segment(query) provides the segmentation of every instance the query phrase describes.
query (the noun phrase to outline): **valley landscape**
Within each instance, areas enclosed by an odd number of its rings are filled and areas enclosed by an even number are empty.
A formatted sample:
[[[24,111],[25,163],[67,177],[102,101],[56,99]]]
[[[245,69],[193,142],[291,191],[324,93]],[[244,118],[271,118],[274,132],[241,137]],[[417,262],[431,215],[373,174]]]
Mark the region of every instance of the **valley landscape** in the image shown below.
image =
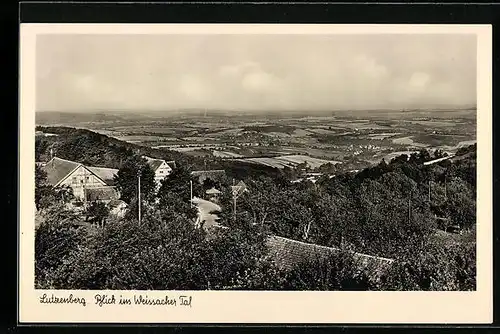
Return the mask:
[[[118,290],[382,291],[476,291],[477,103],[477,40],[474,34],[301,34],[211,34],[203,32],[196,34],[51,34],[37,36],[35,160],[35,289]]]
[[[88,114],[47,112],[37,112],[37,124],[69,126],[87,129],[123,141],[157,149],[162,148],[179,152],[195,157],[214,158],[267,166],[275,168],[294,167],[305,162],[313,169],[329,163],[341,168],[361,169],[378,163],[383,159],[387,161],[402,154],[410,154],[425,149],[433,151],[440,150],[453,155],[459,148],[474,144],[476,140],[476,108],[457,109],[400,111],[396,110],[341,111],[326,113],[291,112],[273,113],[248,113],[208,111],[202,110],[183,113],[165,112],[165,117],[158,112],[154,114],[143,113],[134,115],[117,113],[95,114],[89,119]]]

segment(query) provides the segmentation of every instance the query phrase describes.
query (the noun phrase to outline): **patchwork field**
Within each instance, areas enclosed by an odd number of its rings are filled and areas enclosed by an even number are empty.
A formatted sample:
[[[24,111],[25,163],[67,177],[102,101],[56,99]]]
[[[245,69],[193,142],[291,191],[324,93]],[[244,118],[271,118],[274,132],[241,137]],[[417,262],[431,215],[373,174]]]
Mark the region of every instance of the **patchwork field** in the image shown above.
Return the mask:
[[[214,159],[237,160],[279,168],[296,165],[306,160],[312,168],[328,162],[335,163],[342,162],[342,166],[377,163],[384,157],[388,159],[404,152],[411,152],[423,149],[441,149],[447,152],[454,152],[461,146],[474,143],[476,139],[476,109],[460,109],[458,110],[414,110],[408,111],[386,110],[346,111],[325,112],[314,114],[308,112],[272,113],[256,113],[212,112],[164,114],[156,113],[154,117],[139,114],[118,116],[98,115],[89,119],[88,115],[65,117],[58,115],[53,116],[56,124],[64,121],[68,125],[85,128],[122,140],[156,148],[164,148],[184,153],[188,155]],[[50,114],[43,113],[42,121],[46,123],[50,121]]]
[[[291,155],[287,156],[281,156],[269,158],[255,158],[235,159],[238,161],[260,164],[267,166],[281,169],[287,167],[291,168],[296,166],[302,163],[306,162],[310,168],[316,168],[328,163],[335,164],[341,163],[339,161],[327,160],[319,159],[308,156],[300,155]]]

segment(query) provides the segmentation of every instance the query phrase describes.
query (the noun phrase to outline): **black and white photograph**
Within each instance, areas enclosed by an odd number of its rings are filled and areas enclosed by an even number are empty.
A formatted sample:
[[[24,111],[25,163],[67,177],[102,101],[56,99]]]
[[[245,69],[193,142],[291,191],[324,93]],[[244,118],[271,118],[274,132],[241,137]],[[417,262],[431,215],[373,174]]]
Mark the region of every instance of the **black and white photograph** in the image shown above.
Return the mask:
[[[36,37],[35,230],[35,287],[39,289],[147,290],[339,290],[353,291],[394,290],[472,291],[476,289],[476,36],[468,34],[292,35],[174,35],[134,35],[50,34]]]
[[[25,28],[21,48],[21,125],[21,173],[20,278],[20,300],[26,300],[22,313],[31,319],[103,321],[129,307],[123,321],[226,322],[267,322],[390,321],[397,310],[403,319],[424,319],[464,323],[485,318],[491,284],[491,143],[491,77],[491,41],[480,27],[352,26],[186,25],[157,27],[85,25],[34,25]],[[467,302],[470,318],[452,307]]]

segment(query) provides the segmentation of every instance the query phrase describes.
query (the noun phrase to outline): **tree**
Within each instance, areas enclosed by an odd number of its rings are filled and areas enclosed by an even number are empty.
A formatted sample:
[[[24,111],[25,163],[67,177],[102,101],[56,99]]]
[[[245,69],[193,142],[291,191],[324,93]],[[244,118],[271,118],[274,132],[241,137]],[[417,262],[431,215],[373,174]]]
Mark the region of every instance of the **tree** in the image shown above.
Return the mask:
[[[35,167],[35,203],[37,210],[41,209],[44,205],[51,202],[43,201],[44,197],[46,199],[49,197],[53,198],[55,194],[54,193],[51,185],[47,184],[47,173],[40,167],[37,164]]]
[[[175,194],[178,198],[189,203],[191,194],[190,186],[191,186],[190,182],[192,181],[193,189],[193,196],[202,196],[203,190],[197,179],[191,176],[190,171],[182,166],[181,166],[176,169],[166,178],[162,182],[160,188],[158,192],[158,196],[161,202],[163,196],[169,193]]]
[[[448,214],[452,222],[462,228],[471,229],[476,223],[476,205],[475,194],[471,188],[464,180],[455,177],[450,180],[447,185],[447,191],[448,199],[447,204]]]
[[[336,290],[353,291],[364,291],[373,289],[374,283],[371,279],[374,275],[355,258],[352,252],[344,250],[337,254],[333,254],[324,258],[312,258],[296,265],[286,274],[281,289],[286,290],[309,290],[332,291]]]
[[[68,203],[74,199],[73,191],[71,187],[67,186],[62,186],[54,187],[48,183],[46,178],[47,176],[46,172],[37,165],[35,168],[35,203],[37,210],[44,209],[48,208],[56,203]]]
[[[127,159],[123,165],[118,171],[117,175],[115,177],[116,186],[121,195],[121,199],[130,205],[132,199],[138,196],[138,177],[140,174],[141,190],[141,197],[150,201],[155,197],[156,186],[154,178],[154,173],[145,159],[137,156],[132,156],[131,158]]]
[[[417,290],[432,291],[472,291],[476,289],[476,250],[475,243],[463,243],[447,245],[442,245],[433,241],[426,244],[426,250],[421,252],[415,252],[411,250],[401,253],[397,261],[392,264],[387,273],[383,282],[378,288],[380,290],[403,291],[413,291]]]
[[[56,203],[47,210],[43,217],[43,222],[35,229],[35,283],[37,287],[51,289],[55,287],[60,280],[64,281],[64,277],[60,277],[54,274],[63,263],[71,254],[77,250],[84,237],[83,233],[77,224],[81,219],[78,215],[68,210],[60,203]]]
[[[109,209],[104,203],[100,202],[92,202],[89,206],[86,211],[86,220],[96,224],[99,226],[103,226],[106,221],[106,219],[109,215]]]

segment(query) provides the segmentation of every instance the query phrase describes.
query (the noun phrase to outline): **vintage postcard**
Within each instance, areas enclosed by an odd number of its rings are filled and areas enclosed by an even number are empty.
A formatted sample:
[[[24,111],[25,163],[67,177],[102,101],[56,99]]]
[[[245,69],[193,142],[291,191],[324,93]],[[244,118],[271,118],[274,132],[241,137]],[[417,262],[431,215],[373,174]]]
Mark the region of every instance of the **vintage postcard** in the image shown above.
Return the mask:
[[[156,25],[20,24],[20,126],[19,319],[20,323],[95,322],[145,323],[490,323],[492,319],[492,27],[485,25],[286,25],[160,24]]]

